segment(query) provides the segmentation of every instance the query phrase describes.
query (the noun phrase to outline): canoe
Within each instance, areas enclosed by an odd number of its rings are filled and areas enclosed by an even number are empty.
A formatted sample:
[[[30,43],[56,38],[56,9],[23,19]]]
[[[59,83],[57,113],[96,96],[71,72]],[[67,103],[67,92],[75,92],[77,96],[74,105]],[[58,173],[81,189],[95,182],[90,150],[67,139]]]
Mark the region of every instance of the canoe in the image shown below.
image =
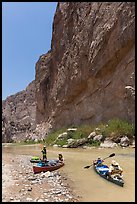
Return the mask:
[[[93,164],[93,167],[96,173],[100,175],[100,176],[108,181],[112,182],[122,187],[124,186],[124,180],[118,175],[114,176],[116,177],[111,177],[107,175],[109,174],[105,174],[109,171],[109,167],[106,165],[96,166],[98,165]]]
[[[38,159],[30,159],[30,162],[33,163],[38,163],[44,160]],[[54,161],[56,161],[54,162],[58,161],[58,159],[49,159],[51,160],[47,160],[47,162]]]
[[[33,163],[39,163],[41,161],[39,160],[30,159],[30,162]]]
[[[64,167],[64,162],[57,162],[54,164],[52,164],[48,163],[44,165],[46,166],[40,166],[39,163],[35,166],[33,166],[33,170],[34,174],[42,172],[51,171],[57,170],[58,169],[62,167],[63,165]]]
[[[40,158],[36,156],[35,156],[31,158],[30,161],[32,163],[36,163],[40,162]]]

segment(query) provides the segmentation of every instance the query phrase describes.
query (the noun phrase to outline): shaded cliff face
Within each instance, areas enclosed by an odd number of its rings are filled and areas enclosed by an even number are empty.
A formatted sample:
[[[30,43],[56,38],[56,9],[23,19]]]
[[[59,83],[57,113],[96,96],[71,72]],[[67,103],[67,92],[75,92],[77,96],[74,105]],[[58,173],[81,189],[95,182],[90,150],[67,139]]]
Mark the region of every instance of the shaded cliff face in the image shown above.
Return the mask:
[[[49,129],[55,129],[64,126],[83,124],[94,124],[106,121],[113,118],[117,118],[124,119],[130,122],[134,122],[135,116],[135,80],[134,76],[135,66],[135,50],[134,46],[135,42],[135,9],[134,2],[79,2],[81,3],[74,2],[66,3],[60,2],[58,4],[54,19],[51,49],[48,53],[41,56],[36,64],[36,77],[35,81],[36,85],[36,123],[45,123]]]
[[[23,140],[28,137],[28,133],[33,131],[34,130],[36,125],[35,122],[36,112],[35,93],[35,80],[28,85],[26,89],[14,95],[7,97],[7,99],[2,101],[2,142],[10,142],[14,140],[15,141],[19,141]]]

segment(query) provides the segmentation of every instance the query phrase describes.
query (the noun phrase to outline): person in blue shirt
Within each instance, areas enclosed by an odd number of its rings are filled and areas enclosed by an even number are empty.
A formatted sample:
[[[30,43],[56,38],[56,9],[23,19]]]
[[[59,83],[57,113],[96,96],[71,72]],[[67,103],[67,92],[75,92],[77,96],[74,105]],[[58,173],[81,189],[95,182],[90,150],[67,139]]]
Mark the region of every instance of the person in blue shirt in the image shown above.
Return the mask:
[[[94,161],[94,164],[98,166],[102,166],[102,163],[105,161],[99,156],[97,160]]]

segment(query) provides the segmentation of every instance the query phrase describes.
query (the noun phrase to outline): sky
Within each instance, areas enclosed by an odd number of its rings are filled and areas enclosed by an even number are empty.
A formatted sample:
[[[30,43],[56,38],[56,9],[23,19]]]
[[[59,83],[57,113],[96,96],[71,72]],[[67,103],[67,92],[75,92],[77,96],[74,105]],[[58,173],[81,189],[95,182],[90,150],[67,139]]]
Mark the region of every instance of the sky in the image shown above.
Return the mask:
[[[2,100],[5,100],[7,97],[25,89],[29,83],[35,79],[35,65],[38,60],[41,54],[45,54],[49,51],[51,47],[52,31],[52,26],[53,20],[57,5],[57,2],[2,2]]]

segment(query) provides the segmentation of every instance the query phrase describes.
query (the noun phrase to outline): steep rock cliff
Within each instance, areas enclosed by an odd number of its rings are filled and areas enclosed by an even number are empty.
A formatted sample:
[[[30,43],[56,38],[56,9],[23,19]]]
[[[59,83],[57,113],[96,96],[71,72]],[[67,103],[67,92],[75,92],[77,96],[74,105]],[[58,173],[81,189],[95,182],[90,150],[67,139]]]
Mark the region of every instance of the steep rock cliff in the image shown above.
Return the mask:
[[[134,2],[60,2],[58,4],[54,18],[52,40],[51,45],[51,49],[48,53],[41,56],[36,64],[36,76],[35,80],[36,84],[36,123],[45,125],[45,132],[64,126],[83,124],[94,124],[106,121],[113,118],[117,118],[124,119],[130,122],[135,122],[135,80],[134,76],[135,66],[135,50],[134,46],[135,42],[135,7]]]
[[[27,139],[29,134],[28,133],[32,132],[35,128],[36,126],[35,121],[36,115],[36,111],[35,92],[35,81],[33,81],[27,86],[25,90],[22,91],[8,97],[6,98],[7,99],[2,101],[2,142],[10,142],[14,140],[15,141],[19,141]]]
[[[39,139],[44,138],[45,134],[52,130],[65,126],[84,124],[96,124],[100,122],[105,122],[113,118],[117,118],[124,119],[130,122],[135,122],[135,41],[135,2],[59,2],[54,17],[51,48],[48,53],[41,55],[36,65],[36,71],[35,80],[26,89],[11,96],[2,102],[2,142],[19,141],[30,138]]]

